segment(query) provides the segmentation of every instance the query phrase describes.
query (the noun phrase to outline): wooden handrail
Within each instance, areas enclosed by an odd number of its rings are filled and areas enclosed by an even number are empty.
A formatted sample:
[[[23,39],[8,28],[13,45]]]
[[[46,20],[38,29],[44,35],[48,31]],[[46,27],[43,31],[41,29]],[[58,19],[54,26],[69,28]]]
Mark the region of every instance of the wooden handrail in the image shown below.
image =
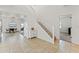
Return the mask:
[[[52,33],[45,27],[47,26],[44,26],[39,20],[38,23],[44,30],[52,39]]]

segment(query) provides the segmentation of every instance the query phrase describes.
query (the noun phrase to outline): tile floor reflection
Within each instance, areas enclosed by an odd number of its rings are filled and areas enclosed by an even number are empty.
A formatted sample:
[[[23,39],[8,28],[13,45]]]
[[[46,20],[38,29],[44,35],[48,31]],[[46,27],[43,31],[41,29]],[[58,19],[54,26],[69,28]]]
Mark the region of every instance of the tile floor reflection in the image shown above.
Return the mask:
[[[60,32],[60,36],[61,40],[68,41],[66,42],[71,42],[71,36],[67,33]]]
[[[54,43],[56,44],[52,44],[38,38],[31,39],[27,39],[23,37],[20,33],[10,33],[12,34],[8,33],[3,33],[2,36],[3,36],[2,40],[0,44],[0,52],[5,53],[62,53],[60,52],[64,53],[65,51],[65,53],[69,52],[70,53],[75,52],[79,52],[79,45],[77,45],[64,41],[60,40],[59,42],[58,40]]]

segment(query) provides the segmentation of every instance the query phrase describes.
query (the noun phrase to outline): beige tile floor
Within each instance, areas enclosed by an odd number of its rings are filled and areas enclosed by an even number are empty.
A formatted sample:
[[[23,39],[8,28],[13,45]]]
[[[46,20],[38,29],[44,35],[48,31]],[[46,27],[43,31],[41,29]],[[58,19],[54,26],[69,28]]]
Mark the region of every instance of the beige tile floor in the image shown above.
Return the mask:
[[[4,34],[2,40],[3,40],[0,44],[0,52],[5,53],[68,53],[66,52],[70,53],[74,52],[78,53],[79,51],[79,45],[74,44],[64,41],[60,40],[59,42],[58,40],[54,43],[56,44],[52,44],[37,38],[31,39],[25,39],[21,34],[17,33],[13,34]]]

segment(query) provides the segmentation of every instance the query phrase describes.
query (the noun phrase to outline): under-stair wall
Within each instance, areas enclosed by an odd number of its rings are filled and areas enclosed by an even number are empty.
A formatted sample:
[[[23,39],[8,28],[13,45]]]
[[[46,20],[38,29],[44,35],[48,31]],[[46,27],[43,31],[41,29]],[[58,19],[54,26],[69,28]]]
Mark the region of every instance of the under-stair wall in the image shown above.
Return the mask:
[[[53,33],[53,34],[40,22],[38,20],[37,24],[38,34],[38,38],[42,39],[43,40],[48,41],[50,43],[54,44],[54,33]],[[55,31],[53,29],[53,32]]]

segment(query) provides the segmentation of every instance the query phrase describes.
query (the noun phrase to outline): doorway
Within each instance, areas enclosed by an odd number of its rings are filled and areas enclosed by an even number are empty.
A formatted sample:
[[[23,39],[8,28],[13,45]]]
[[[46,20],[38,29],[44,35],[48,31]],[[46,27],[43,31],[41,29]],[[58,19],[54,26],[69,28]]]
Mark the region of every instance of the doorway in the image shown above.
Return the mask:
[[[60,39],[68,42],[71,42],[71,35],[72,23],[71,25],[72,16],[70,15],[64,15],[60,16]]]
[[[20,31],[21,35],[25,36],[24,37],[24,38],[28,38],[28,33],[29,35],[28,28],[27,17],[25,16],[21,16],[20,19],[21,23],[20,21]]]

